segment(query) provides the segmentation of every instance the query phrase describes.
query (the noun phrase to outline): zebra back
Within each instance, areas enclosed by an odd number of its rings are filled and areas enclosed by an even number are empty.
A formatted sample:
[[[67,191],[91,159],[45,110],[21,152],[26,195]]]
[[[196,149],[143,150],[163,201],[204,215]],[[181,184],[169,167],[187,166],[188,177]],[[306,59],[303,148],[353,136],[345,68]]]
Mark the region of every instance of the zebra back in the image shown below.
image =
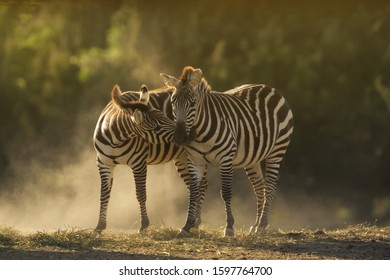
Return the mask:
[[[275,89],[269,86],[262,84],[252,84],[241,86],[224,93],[215,92],[209,96],[213,101],[220,100],[219,96],[233,96],[228,98],[234,107],[222,106],[221,111],[225,111],[222,115],[227,115],[231,117],[236,116],[234,126],[236,127],[237,143],[241,143],[245,142],[244,146],[237,155],[235,161],[235,165],[240,166],[247,166],[254,162],[275,156],[277,152],[285,151],[289,142],[293,129],[293,117],[291,109],[285,98]],[[233,108],[229,109],[224,110],[224,108]]]

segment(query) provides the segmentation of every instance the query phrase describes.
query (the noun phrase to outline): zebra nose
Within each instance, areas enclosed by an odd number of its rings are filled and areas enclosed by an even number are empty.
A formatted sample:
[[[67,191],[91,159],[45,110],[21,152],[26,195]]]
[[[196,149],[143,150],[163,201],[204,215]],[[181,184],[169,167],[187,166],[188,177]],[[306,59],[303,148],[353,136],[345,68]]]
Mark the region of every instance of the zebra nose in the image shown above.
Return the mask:
[[[174,132],[173,141],[175,145],[181,146],[185,145],[186,141],[186,133],[185,124],[184,122],[180,122],[178,123],[177,124]]]

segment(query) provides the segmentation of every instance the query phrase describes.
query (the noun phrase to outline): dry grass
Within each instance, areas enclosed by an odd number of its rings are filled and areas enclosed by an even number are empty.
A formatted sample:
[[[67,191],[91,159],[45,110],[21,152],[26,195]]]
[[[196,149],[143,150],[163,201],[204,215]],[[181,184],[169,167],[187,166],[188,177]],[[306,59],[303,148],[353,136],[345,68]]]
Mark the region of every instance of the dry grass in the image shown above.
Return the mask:
[[[107,231],[100,235],[91,230],[82,230],[75,228],[61,229],[50,232],[42,231],[26,234],[9,227],[0,227],[0,259],[390,259],[390,227],[380,227],[364,225],[358,225],[335,230],[318,230],[302,229],[295,231],[270,230],[258,235],[249,235],[245,232],[238,230],[234,238],[225,238],[221,236],[222,230],[203,228],[194,231],[191,238],[176,239],[177,229],[167,228],[151,228],[143,234]]]

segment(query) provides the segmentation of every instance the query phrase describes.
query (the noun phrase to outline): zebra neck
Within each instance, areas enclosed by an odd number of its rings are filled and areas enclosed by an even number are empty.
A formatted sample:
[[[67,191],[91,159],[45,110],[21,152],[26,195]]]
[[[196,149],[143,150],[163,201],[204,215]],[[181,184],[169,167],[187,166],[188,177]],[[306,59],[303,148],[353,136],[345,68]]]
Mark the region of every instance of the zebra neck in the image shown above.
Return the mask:
[[[204,112],[206,109],[207,111],[206,107],[207,99],[209,99],[209,91],[199,91],[197,95],[197,106],[195,115],[194,126],[193,126],[195,130],[200,126],[201,126],[204,119],[199,117],[203,114],[199,112]]]
[[[111,122],[111,129],[115,130],[115,133],[119,141],[126,141],[137,136],[135,132],[134,134],[135,129],[133,125],[129,115],[122,111],[119,111],[114,122]]]

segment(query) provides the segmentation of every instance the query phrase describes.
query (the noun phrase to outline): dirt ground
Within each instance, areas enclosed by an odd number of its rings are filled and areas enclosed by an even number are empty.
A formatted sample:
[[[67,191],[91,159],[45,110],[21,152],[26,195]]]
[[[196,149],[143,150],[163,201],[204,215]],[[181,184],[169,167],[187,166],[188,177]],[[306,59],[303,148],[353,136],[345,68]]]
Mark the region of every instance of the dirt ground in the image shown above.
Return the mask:
[[[379,260],[390,260],[390,227],[376,227],[357,226],[344,229],[334,230],[303,230],[284,232],[280,230],[263,233],[255,236],[250,236],[243,232],[238,232],[234,238],[222,238],[219,231],[202,230],[195,232],[191,238],[176,238],[176,230],[168,229],[154,229],[143,235],[117,232],[106,232],[101,235],[88,231],[72,230],[60,230],[53,233],[41,232],[25,235],[9,229],[0,231],[0,259],[15,259],[19,260],[34,259],[89,259],[93,260],[102,259],[114,260],[118,259],[135,260],[158,259],[233,259],[242,260],[265,259],[340,259],[363,260],[370,259]]]

